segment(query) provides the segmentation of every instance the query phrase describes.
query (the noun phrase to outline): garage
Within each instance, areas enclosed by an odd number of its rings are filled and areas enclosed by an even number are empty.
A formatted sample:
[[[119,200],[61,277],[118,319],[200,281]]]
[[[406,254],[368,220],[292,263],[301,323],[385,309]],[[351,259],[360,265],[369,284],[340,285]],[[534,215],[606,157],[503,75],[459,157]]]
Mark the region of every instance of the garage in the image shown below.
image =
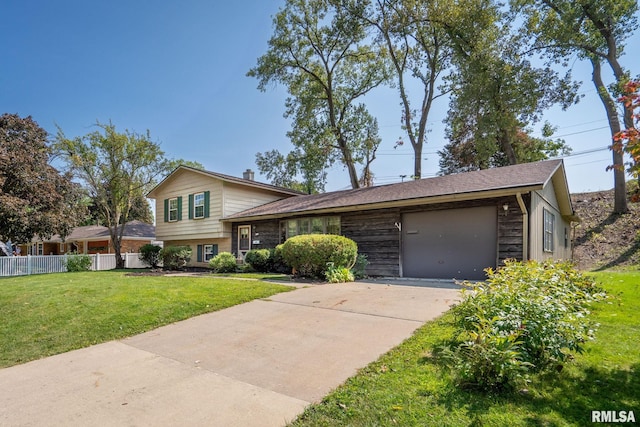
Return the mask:
[[[497,210],[495,206],[478,207],[407,213],[402,215],[402,273],[404,277],[455,279],[472,279],[480,280],[485,278],[484,268],[495,267],[497,256]]]

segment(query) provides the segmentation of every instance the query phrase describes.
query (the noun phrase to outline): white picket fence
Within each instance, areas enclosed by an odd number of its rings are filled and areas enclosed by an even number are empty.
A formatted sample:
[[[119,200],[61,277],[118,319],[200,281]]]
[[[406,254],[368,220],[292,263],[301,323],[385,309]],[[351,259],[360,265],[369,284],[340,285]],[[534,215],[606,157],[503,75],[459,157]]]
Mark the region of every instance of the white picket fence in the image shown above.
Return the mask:
[[[66,272],[65,261],[68,255],[51,255],[35,256],[30,255],[22,256],[0,257],[0,277],[63,272]],[[91,270],[110,270],[116,268],[115,254],[96,254],[94,255],[88,255],[92,260]],[[125,268],[145,268],[150,267],[145,263],[139,259],[139,253],[124,253],[123,256],[125,263]]]

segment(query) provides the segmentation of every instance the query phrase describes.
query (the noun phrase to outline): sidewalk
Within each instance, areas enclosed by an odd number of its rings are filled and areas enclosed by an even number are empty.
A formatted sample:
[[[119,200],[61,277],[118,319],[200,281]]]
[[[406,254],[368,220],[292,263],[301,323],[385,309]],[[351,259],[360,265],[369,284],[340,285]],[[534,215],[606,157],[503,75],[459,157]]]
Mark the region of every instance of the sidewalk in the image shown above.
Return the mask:
[[[134,425],[281,426],[295,418],[309,403],[317,401],[364,366],[401,342],[423,323],[441,314],[459,297],[457,289],[386,285],[359,282],[352,284],[310,286],[190,319],[123,340],[111,342],[0,370],[0,426]]]

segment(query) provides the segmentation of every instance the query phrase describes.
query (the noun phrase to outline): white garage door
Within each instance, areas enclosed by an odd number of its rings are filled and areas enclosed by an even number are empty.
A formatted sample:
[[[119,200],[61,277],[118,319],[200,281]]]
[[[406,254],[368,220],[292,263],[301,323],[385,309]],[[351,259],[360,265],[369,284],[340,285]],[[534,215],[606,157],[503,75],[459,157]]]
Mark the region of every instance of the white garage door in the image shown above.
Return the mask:
[[[488,267],[495,268],[497,255],[497,207],[475,207],[467,208],[403,214],[402,224],[402,260],[404,277],[456,279],[485,279],[485,274],[483,270]]]

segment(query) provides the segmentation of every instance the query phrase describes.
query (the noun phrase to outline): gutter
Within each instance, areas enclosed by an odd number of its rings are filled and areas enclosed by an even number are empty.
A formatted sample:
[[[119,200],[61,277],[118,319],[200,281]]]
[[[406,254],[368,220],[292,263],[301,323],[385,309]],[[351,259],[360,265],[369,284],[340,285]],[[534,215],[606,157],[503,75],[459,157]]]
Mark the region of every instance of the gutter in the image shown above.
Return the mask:
[[[516,198],[523,216],[523,252],[522,256],[524,261],[528,261],[529,231],[529,215],[526,206],[522,197],[522,193],[516,193]]]

